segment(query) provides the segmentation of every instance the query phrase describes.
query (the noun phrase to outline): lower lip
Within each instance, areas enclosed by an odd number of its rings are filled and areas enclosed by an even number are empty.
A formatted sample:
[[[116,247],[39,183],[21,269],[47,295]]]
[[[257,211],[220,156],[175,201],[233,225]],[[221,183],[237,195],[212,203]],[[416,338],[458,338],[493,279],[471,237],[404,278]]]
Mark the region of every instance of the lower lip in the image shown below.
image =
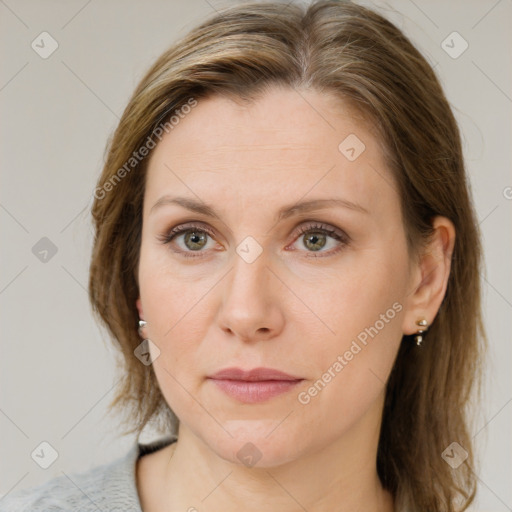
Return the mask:
[[[251,381],[242,381],[219,379],[212,379],[217,386],[228,395],[244,403],[255,403],[262,402],[291,390],[302,380],[289,381],[285,380]]]

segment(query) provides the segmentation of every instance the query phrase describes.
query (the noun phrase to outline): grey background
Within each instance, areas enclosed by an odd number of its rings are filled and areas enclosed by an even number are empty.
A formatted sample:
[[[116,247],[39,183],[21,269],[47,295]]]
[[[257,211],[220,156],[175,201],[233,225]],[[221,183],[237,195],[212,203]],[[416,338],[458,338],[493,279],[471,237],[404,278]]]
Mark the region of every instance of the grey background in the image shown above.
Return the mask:
[[[116,419],[105,414],[117,377],[115,352],[92,318],[86,292],[92,236],[89,212],[95,183],[101,170],[105,145],[139,79],[155,58],[175,40],[216,9],[233,2],[195,0],[179,1],[89,0],[72,1],[0,0],[0,34],[3,56],[0,74],[1,138],[0,226],[1,242],[0,309],[2,332],[0,364],[0,494],[41,483],[55,476],[84,470],[124,454],[134,439],[118,436]],[[390,0],[367,3],[396,23],[413,41],[435,67],[461,126],[467,165],[484,239],[487,271],[483,278],[485,319],[491,346],[486,375],[485,396],[473,429],[481,460],[479,502],[472,510],[499,512],[512,509],[512,406],[510,322],[512,304],[511,275],[511,210],[512,206],[511,145],[511,0],[433,1]],[[45,440],[58,451],[58,459],[44,471],[29,456]],[[470,44],[467,50],[455,60],[446,53],[440,43],[455,30]],[[30,45],[45,30],[58,42],[58,49],[45,60]],[[46,236],[58,251],[48,254],[44,263],[34,253]],[[155,434],[149,428],[141,440],[152,440]]]

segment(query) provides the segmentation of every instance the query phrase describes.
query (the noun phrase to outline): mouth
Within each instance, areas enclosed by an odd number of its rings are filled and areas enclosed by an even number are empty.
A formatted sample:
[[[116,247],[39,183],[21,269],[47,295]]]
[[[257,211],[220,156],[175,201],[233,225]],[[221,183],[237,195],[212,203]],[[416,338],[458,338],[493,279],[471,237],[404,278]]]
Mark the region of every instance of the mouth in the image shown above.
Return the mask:
[[[218,372],[213,375],[208,377],[219,389],[229,396],[243,403],[257,403],[265,401],[282,394],[290,391],[305,379],[303,379],[272,368],[257,368],[250,370],[243,370],[239,368],[228,368]]]

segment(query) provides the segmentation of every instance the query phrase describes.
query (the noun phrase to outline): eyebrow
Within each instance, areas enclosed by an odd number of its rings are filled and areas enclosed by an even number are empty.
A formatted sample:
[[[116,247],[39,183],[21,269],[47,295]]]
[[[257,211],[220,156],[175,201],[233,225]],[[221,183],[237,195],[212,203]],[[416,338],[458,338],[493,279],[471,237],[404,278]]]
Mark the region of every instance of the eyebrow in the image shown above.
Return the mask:
[[[345,199],[337,198],[323,198],[321,199],[314,199],[286,205],[280,208],[276,216],[277,222],[284,220],[294,215],[306,212],[324,209],[331,207],[342,207],[368,214],[369,211],[360,205]],[[150,215],[157,209],[165,205],[178,205],[193,212],[221,220],[222,220],[218,214],[212,206],[206,203],[191,198],[183,197],[172,197],[168,195],[164,195],[157,200],[150,210]]]

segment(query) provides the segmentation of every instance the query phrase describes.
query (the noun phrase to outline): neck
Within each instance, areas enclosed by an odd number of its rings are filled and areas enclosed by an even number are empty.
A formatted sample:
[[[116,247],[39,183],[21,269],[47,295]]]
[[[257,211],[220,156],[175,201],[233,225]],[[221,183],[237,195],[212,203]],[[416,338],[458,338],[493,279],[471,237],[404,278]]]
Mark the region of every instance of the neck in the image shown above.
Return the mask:
[[[269,511],[294,512],[305,509],[309,512],[331,511],[344,512],[367,511],[392,512],[393,508],[391,495],[383,489],[377,474],[374,459],[358,460],[357,465],[346,466],[342,452],[338,452],[340,463],[333,462],[332,451],[336,451],[336,447],[331,445],[326,450],[283,465],[267,468],[248,468],[242,465],[235,465],[214,455],[204,453],[202,445],[188,442],[186,434],[178,443],[172,458],[166,466],[164,479],[168,483],[166,495],[173,498],[169,508],[185,510],[195,503],[200,511],[202,502],[211,510],[237,511],[242,510],[249,512],[265,510]]]
[[[155,466],[154,485],[151,491],[151,505],[146,510],[203,510],[244,511],[248,512],[265,510],[269,511],[290,512],[304,511],[315,512],[335,511],[340,512],[374,511],[389,512],[394,511],[392,495],[382,487],[376,468],[376,457],[379,429],[374,429],[369,436],[358,424],[347,434],[331,443],[323,443],[320,449],[316,448],[286,463],[269,467],[248,467],[221,457],[184,425],[180,424],[178,441],[161,451],[160,461]]]

